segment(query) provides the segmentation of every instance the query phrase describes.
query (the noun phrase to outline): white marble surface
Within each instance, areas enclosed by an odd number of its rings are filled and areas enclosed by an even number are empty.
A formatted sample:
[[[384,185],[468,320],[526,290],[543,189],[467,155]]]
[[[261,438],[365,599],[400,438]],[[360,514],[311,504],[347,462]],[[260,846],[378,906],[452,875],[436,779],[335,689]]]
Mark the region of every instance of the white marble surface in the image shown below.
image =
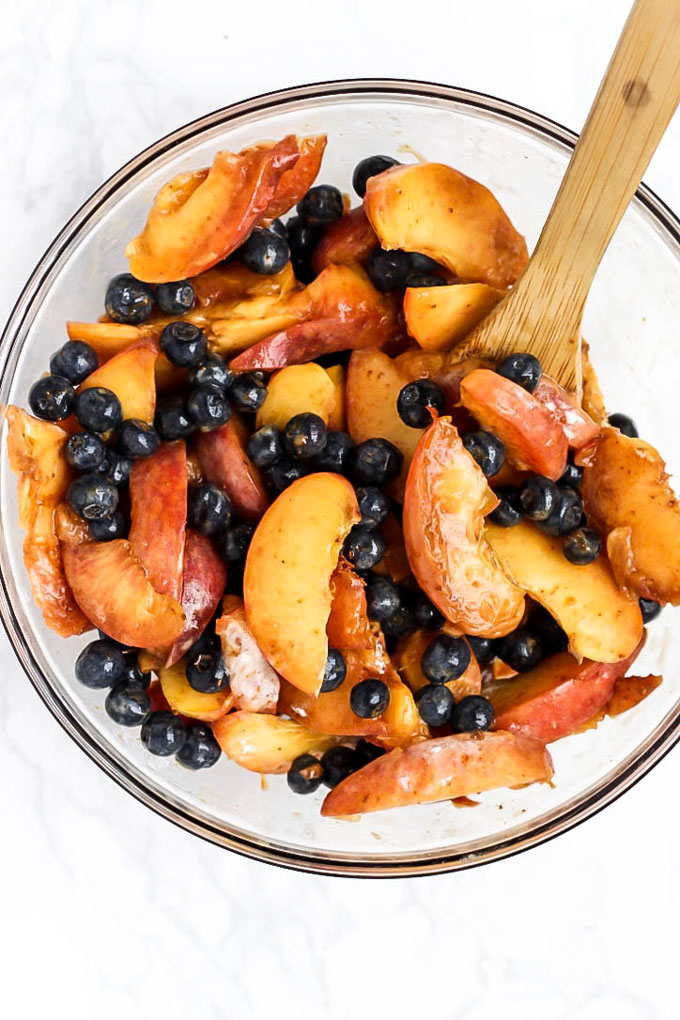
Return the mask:
[[[677,859],[680,848],[676,752],[620,801],[575,831],[520,857],[460,875],[395,882],[333,880],[294,874],[249,862],[205,844],[152,815],[110,781],[68,740],[28,685],[2,633],[0,640],[0,810],[2,819],[0,933],[3,1015],[21,1020],[38,1016],[121,1017],[347,1018],[380,1015],[482,1020],[495,1015],[526,1020],[652,1020],[677,1016],[675,919],[679,911]],[[157,137],[204,112],[270,88],[335,77],[392,75],[461,84],[523,103],[578,129],[628,7],[626,0],[526,0],[483,3],[344,0],[315,8],[299,0],[240,5],[228,0],[93,2],[4,1],[0,47],[0,136],[6,141],[0,168],[0,207],[5,239],[0,258],[0,318],[4,319],[32,266],[64,221],[107,175]],[[645,178],[676,210],[680,204],[680,122],[674,123]]]

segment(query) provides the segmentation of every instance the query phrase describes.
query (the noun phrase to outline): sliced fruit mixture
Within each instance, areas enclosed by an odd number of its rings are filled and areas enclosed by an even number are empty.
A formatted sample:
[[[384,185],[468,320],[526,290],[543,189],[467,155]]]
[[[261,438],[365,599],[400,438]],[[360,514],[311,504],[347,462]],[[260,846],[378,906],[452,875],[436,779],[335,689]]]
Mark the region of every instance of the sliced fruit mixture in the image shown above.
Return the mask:
[[[211,167],[184,173],[161,188],[142,231],[126,248],[130,268],[107,283],[101,322],[68,322],[65,342],[27,395],[28,411],[7,408],[9,464],[18,476],[18,514],[32,594],[48,626],[64,637],[100,631],[76,658],[75,677],[85,688],[106,690],[105,711],[117,724],[137,728],[147,750],[194,770],[211,767],[224,755],[255,773],[286,773],[289,790],[304,795],[329,787],[321,814],[333,818],[551,780],[554,766],[545,745],[631,708],[656,690],[662,678],[625,676],[644,644],[645,628],[667,603],[680,604],[680,513],[661,459],[623,413],[606,417],[593,365],[584,357],[585,405],[544,374],[535,356],[516,353],[495,364],[459,355],[465,336],[504,296],[527,264],[527,245],[486,187],[442,163],[401,164],[388,155],[367,156],[354,170],[355,209],[334,185],[317,182],[327,137],[289,137],[217,155]]]

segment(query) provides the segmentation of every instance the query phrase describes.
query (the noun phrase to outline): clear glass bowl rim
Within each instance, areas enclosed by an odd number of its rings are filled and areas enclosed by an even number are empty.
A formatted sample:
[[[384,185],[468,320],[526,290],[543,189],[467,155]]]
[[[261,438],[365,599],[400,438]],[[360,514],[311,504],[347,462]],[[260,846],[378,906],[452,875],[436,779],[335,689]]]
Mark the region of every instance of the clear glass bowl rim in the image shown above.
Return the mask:
[[[250,858],[294,870],[348,877],[399,877],[435,874],[474,867],[528,850],[573,828],[614,801],[648,773],[680,740],[680,715],[675,718],[650,746],[644,746],[628,766],[575,804],[567,804],[556,816],[522,834],[499,840],[478,853],[435,853],[412,861],[333,858],[332,854],[315,855],[313,851],[296,853],[271,841],[229,832],[193,816],[188,810],[156,794],[120,765],[75,718],[48,677],[40,670],[11,606],[7,581],[0,565],[0,615],[15,654],[36,691],[63,729],[108,776],[157,814],[199,837]],[[157,157],[206,130],[238,120],[245,115],[310,100],[322,102],[334,97],[363,95],[386,98],[395,96],[443,100],[488,113],[529,129],[558,148],[572,151],[578,136],[561,124],[512,102],[471,90],[429,82],[397,79],[346,79],[314,83],[265,93],[225,107],[186,124],[146,148],[105,181],[72,216],[38,262],[14,306],[0,340],[0,382],[4,380],[11,354],[22,334],[22,326],[34,312],[45,280],[82,228],[96,215],[100,206],[115,195],[136,174]],[[661,232],[680,243],[680,220],[650,188],[641,183],[634,200],[650,212]]]

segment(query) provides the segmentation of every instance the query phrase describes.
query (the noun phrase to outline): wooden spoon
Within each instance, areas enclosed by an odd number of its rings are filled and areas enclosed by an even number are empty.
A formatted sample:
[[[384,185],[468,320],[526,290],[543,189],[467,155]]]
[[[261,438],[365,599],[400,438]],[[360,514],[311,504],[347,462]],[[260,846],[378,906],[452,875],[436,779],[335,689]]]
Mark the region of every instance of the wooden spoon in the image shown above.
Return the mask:
[[[513,352],[532,352],[540,361],[546,373],[581,397],[581,322],[585,302],[596,271],[611,238],[680,100],[680,0],[636,0],[607,69],[531,260],[513,290],[464,341],[464,355],[483,354],[495,361]]]

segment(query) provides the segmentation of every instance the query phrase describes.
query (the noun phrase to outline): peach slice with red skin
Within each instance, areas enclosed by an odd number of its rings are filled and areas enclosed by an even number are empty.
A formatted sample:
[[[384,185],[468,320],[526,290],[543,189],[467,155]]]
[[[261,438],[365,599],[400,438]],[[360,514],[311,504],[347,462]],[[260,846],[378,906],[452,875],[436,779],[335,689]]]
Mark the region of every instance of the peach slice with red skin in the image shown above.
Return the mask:
[[[157,342],[150,338],[143,338],[128,346],[94,371],[79,387],[79,392],[92,387],[104,387],[115,393],[121,404],[124,418],[136,418],[148,422],[153,422],[156,400],[155,367],[158,354]]]
[[[248,621],[256,642],[274,669],[300,689],[315,696],[319,691],[323,680],[328,650],[326,628],[331,606],[330,578],[336,567],[344,539],[360,516],[354,489],[346,479],[332,473],[318,473],[301,478],[284,491],[266,512],[256,529],[248,551],[244,575],[244,599]]]
[[[548,782],[553,774],[552,760],[543,743],[530,737],[502,731],[457,734],[423,741],[403,749],[396,749],[370,763],[337,785],[326,797],[320,813],[326,817],[339,817],[422,803],[428,803],[481,793],[492,789],[523,786],[535,782]]]
[[[488,369],[477,369],[463,378],[460,385],[461,402],[483,429],[489,430],[504,442],[508,461],[518,469],[532,471],[554,480],[558,480],[565,470],[568,451],[568,442],[562,425],[541,401],[514,382]]]
[[[62,637],[82,634],[93,626],[77,605],[67,582],[63,565],[61,548],[55,525],[55,509],[64,498],[72,475],[63,453],[69,434],[57,425],[36,419],[17,407],[8,407],[6,413],[9,427],[7,441],[10,466],[17,476],[18,523],[26,533],[23,546],[23,557],[34,599],[47,625]]]
[[[524,612],[524,593],[514,582],[486,541],[484,534],[484,517],[494,509],[498,502],[479,467],[464,447],[456,429],[448,418],[440,418],[424,432],[412,460],[406,484],[403,517],[404,540],[411,568],[421,587],[447,620],[460,627],[463,633],[493,637],[498,637],[508,633],[520,623]]]
[[[212,724],[214,735],[225,755],[249,771],[267,774],[278,774],[287,772],[295,758],[304,753],[321,753],[337,743],[337,738],[317,733],[300,722],[272,715],[241,711],[236,711],[224,716]]]
[[[659,675],[649,675],[645,676],[636,676],[622,677],[616,680],[612,694],[607,704],[606,709],[607,714],[614,717],[638,705],[656,689],[662,684],[663,678]]]
[[[239,517],[251,523],[258,522],[270,503],[260,470],[248,459],[245,449],[248,434],[246,426],[236,413],[232,413],[231,420],[216,430],[199,434],[194,440],[194,450],[205,480],[222,488],[227,492]]]
[[[163,443],[152,457],[134,462],[130,475],[131,526],[128,539],[137,558],[147,572],[149,579],[156,590],[179,601],[182,590],[183,566],[187,512],[187,475],[186,448],[183,440],[170,443]]]
[[[230,674],[230,687],[236,707],[241,710],[262,713],[276,713],[280,689],[279,678],[262,653],[254,638],[247,621],[243,600],[233,595],[226,595],[223,601],[223,612],[216,626],[216,632],[221,642],[223,660]]]
[[[282,216],[300,201],[313,184],[318,174],[327,142],[327,135],[322,134],[314,136],[309,136],[298,139],[299,157],[293,166],[280,176],[274,194],[262,219],[268,222]]]
[[[312,268],[317,275],[330,264],[347,264],[355,262],[363,263],[371,252],[379,245],[378,238],[367,217],[362,205],[345,214],[325,229],[321,238],[312,255]]]
[[[167,183],[157,195],[142,233],[128,244],[126,252],[132,274],[142,281],[158,283],[193,277],[222,260],[243,242],[270,206],[282,175],[293,167],[300,155],[297,139],[291,135],[273,145],[265,143],[248,148],[239,153],[218,152],[210,168],[182,174]]]
[[[577,403],[574,397],[550,377],[544,375],[533,394],[546,408],[555,420],[560,423],[565,434],[570,448],[579,449],[594,441],[599,436],[600,426]]]
[[[171,666],[180,659],[203,632],[215,613],[223,594],[227,579],[227,570],[211,539],[192,529],[187,529],[184,548],[181,602],[181,606],[185,616],[184,627],[174,642],[166,660],[166,665]]]

